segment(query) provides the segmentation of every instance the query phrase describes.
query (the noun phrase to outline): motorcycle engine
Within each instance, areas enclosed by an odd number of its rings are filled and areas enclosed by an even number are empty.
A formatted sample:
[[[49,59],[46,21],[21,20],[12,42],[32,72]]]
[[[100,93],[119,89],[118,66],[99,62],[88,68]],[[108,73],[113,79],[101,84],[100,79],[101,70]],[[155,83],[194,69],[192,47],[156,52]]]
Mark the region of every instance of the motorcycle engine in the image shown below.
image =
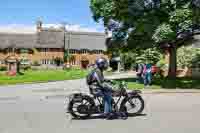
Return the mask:
[[[85,105],[80,105],[77,107],[77,111],[82,114],[88,114],[89,110],[89,106]]]

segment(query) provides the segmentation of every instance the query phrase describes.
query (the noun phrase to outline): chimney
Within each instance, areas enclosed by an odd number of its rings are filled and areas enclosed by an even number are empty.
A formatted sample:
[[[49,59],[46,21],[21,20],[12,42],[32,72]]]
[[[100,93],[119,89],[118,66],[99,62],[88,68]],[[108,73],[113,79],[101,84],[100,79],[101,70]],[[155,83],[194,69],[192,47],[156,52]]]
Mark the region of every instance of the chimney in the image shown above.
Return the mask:
[[[39,19],[36,24],[37,26],[37,32],[41,32],[42,28],[42,23],[41,19]]]

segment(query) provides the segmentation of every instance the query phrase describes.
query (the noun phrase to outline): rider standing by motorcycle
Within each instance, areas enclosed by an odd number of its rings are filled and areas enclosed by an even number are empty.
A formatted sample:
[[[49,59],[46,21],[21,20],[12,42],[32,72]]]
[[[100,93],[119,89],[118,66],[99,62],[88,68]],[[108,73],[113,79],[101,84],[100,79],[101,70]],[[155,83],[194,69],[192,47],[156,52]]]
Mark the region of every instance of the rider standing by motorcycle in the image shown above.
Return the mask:
[[[104,114],[108,119],[112,117],[113,116],[112,111],[112,87],[107,83],[112,81],[110,80],[106,80],[103,73],[108,67],[108,63],[106,59],[104,58],[100,58],[96,60],[96,68],[88,75],[87,80],[87,84],[89,85],[90,91],[93,95],[103,97],[104,101]]]

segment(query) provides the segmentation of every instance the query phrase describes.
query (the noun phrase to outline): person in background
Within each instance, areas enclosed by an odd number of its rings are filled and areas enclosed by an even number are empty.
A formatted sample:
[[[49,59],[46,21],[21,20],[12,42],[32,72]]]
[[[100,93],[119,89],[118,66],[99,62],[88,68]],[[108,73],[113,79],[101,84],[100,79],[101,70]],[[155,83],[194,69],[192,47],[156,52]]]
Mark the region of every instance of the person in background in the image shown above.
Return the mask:
[[[148,63],[147,62],[144,66],[143,72],[142,76],[143,74],[142,78],[143,77],[145,87],[146,86],[150,86],[152,81],[152,65]]]
[[[143,68],[143,64],[141,62],[137,64],[136,67],[136,75],[137,77],[136,82],[138,83],[142,83],[142,78]]]

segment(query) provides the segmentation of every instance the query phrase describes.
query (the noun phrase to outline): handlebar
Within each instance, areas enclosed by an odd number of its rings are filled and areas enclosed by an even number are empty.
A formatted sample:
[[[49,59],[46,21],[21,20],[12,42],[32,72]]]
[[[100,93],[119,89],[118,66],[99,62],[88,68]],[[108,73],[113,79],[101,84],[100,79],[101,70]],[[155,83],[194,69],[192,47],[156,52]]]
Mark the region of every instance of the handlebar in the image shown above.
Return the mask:
[[[119,84],[118,85],[123,87],[128,85],[127,84],[125,81],[111,81],[111,83],[115,85],[115,84]]]

